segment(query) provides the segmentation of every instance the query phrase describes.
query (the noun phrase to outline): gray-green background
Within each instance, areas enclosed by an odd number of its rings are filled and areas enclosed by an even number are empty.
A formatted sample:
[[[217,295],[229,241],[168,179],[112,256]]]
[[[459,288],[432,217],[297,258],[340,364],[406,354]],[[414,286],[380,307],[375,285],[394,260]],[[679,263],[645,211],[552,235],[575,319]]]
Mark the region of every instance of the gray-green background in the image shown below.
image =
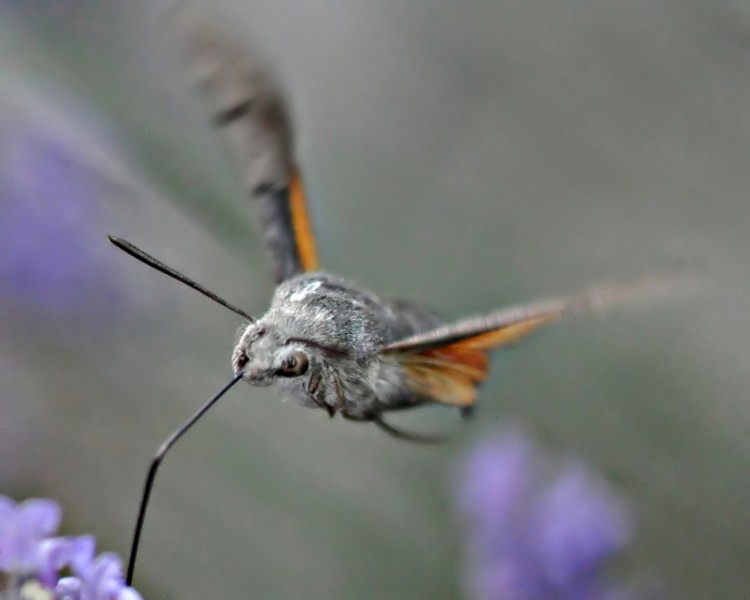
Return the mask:
[[[638,515],[637,540],[623,571],[668,579],[678,598],[750,598],[750,318],[750,248],[750,5],[739,0],[358,1],[222,0],[215,19],[254,44],[275,67],[291,100],[303,166],[325,266],[378,292],[427,302],[453,317],[609,280],[677,270],[697,271],[705,281],[701,294],[555,326],[502,357],[481,394],[481,409],[470,425],[460,426],[452,413],[431,409],[402,416],[397,422],[425,430],[458,429],[457,441],[439,448],[406,446],[373,430],[280,402],[273,390],[237,389],[168,457],[154,493],[137,574],[138,588],[151,598],[459,598],[462,536],[451,511],[448,473],[463,449],[482,432],[512,418],[526,422],[552,452],[582,454],[630,498]],[[119,184],[101,185],[102,212],[90,251],[105,255],[125,291],[115,314],[80,321],[3,307],[0,325],[0,490],[15,496],[50,495],[63,502],[67,532],[94,531],[102,548],[126,554],[145,467],[159,441],[227,379],[236,317],[108,247],[104,234],[120,233],[253,313],[262,313],[273,288],[245,201],[189,85],[153,2],[1,0],[0,18],[0,121],[31,117],[64,125],[67,112],[57,100],[61,91],[104,115],[120,148],[114,161],[88,157]]]

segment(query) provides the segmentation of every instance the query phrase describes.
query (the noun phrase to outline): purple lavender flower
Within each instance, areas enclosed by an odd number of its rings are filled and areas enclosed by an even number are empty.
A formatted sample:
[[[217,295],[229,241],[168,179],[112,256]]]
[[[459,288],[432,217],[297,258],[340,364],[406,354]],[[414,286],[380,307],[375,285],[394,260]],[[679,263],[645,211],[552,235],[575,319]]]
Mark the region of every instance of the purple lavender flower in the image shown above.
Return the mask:
[[[6,497],[0,495],[0,573],[5,575],[6,589],[0,588],[0,599],[35,597],[53,600],[142,600],[138,592],[125,584],[120,560],[113,554],[106,553],[94,558],[95,542],[92,536],[66,537],[50,537],[58,529],[61,511],[58,504],[50,500],[34,499],[18,504]],[[69,572],[69,576],[60,576],[61,571]]]
[[[103,232],[99,230],[101,218],[98,202],[103,190],[99,180],[75,161],[80,149],[75,148],[75,142],[29,126],[16,125],[2,132],[0,152],[0,263],[0,302],[20,306],[29,311],[86,314],[110,306],[119,293],[106,259]]]
[[[554,475],[535,449],[532,440],[518,428],[485,439],[473,449],[462,466],[458,487],[457,504],[468,530],[467,552],[469,561],[467,584],[473,597],[485,600],[618,600],[630,597],[626,592],[612,587],[602,571],[609,561],[630,543],[632,523],[626,507],[597,475],[580,462],[569,462]]]
[[[0,496],[0,569],[6,573],[13,572],[23,574],[35,571],[38,567],[40,560],[40,544],[42,540],[56,531],[60,521],[60,509],[58,505],[50,500],[38,499],[28,500],[18,505],[8,498]]]
[[[60,600],[141,600],[141,596],[132,588],[124,585],[122,564],[118,557],[112,554],[104,553],[81,569],[74,568],[72,569],[76,576],[61,578],[55,588],[55,597]]]

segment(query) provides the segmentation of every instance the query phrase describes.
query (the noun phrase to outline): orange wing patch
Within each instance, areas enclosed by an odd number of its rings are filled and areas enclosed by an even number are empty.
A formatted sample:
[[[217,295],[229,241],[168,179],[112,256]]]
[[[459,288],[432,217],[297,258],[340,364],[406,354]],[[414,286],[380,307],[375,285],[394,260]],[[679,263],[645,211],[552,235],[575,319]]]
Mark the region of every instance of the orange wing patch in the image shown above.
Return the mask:
[[[294,169],[289,188],[289,204],[293,230],[301,266],[304,271],[311,271],[319,269],[320,264],[315,240],[309,215],[304,188],[301,177],[298,171]]]
[[[414,353],[404,352],[400,358],[405,370],[407,384],[416,392],[430,398],[439,403],[461,407],[471,406],[476,399],[478,385],[486,379],[489,373],[490,364],[488,351],[514,343],[535,329],[558,318],[560,314],[548,314],[529,319],[443,345],[439,345]]]
[[[451,348],[457,346],[461,348],[480,350],[489,350],[509,345],[515,343],[536,329],[559,318],[561,315],[558,313],[533,317],[522,321],[471,337],[466,338],[449,346]]]
[[[432,350],[427,352],[404,357],[403,361],[407,384],[416,392],[423,396],[431,398],[437,402],[460,407],[472,405],[476,398],[476,387],[487,377],[489,370],[489,360],[486,352],[478,351],[456,354]]]

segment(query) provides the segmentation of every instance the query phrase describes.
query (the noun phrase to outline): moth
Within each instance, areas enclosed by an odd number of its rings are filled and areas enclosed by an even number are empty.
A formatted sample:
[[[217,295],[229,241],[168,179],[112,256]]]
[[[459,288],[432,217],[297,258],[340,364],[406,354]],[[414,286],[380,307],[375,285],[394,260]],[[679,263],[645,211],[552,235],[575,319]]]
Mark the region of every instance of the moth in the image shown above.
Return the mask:
[[[110,237],[112,243],[135,258],[191,287],[243,318],[244,322],[231,356],[234,377],[164,443],[151,464],[139,512],[127,576],[131,583],[141,527],[156,471],[169,448],[231,387],[241,380],[253,386],[276,386],[282,394],[308,407],[353,421],[371,423],[394,437],[429,443],[434,438],[399,429],[384,418],[390,412],[436,404],[454,407],[467,416],[475,405],[478,387],[489,377],[491,352],[512,345],[536,330],[572,313],[597,310],[632,296],[635,291],[654,286],[652,280],[623,286],[598,287],[568,298],[547,300],[508,308],[446,324],[433,310],[407,301],[385,299],[321,268],[302,178],[293,153],[290,122],[282,95],[266,71],[247,58],[245,53],[208,29],[190,26],[183,32],[193,76],[214,124],[221,134],[258,219],[277,285],[267,312],[259,317],[252,316],[123,239]]]

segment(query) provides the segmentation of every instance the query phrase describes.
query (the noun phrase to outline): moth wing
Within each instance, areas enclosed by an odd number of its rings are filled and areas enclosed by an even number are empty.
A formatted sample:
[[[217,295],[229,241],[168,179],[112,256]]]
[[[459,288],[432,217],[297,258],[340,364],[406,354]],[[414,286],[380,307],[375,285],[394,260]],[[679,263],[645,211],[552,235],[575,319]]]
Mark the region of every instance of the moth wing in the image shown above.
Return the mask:
[[[189,58],[192,76],[211,113],[212,122],[220,130],[242,183],[258,214],[265,244],[270,254],[275,278],[280,282],[301,272],[319,269],[318,254],[302,179],[293,157],[293,138],[289,115],[279,88],[265,68],[249,59],[245,49],[237,47],[203,21],[187,11],[179,16],[179,24]]]
[[[439,403],[461,407],[471,406],[476,399],[477,387],[489,374],[490,363],[488,352],[514,344],[541,327],[555,321],[566,314],[600,312],[631,301],[641,296],[673,288],[674,280],[650,278],[628,284],[594,287],[578,295],[567,298],[548,300],[509,308],[463,320],[414,335],[381,348],[380,354],[396,360],[402,365],[408,386],[416,393],[432,399]]]
[[[440,403],[461,407],[471,406],[475,402],[478,386],[488,377],[490,366],[489,351],[511,345],[538,328],[559,318],[563,313],[558,309],[545,307],[536,314],[506,314],[506,311],[469,319],[409,338],[383,348],[380,352],[399,361],[404,369],[407,384],[414,392]]]

